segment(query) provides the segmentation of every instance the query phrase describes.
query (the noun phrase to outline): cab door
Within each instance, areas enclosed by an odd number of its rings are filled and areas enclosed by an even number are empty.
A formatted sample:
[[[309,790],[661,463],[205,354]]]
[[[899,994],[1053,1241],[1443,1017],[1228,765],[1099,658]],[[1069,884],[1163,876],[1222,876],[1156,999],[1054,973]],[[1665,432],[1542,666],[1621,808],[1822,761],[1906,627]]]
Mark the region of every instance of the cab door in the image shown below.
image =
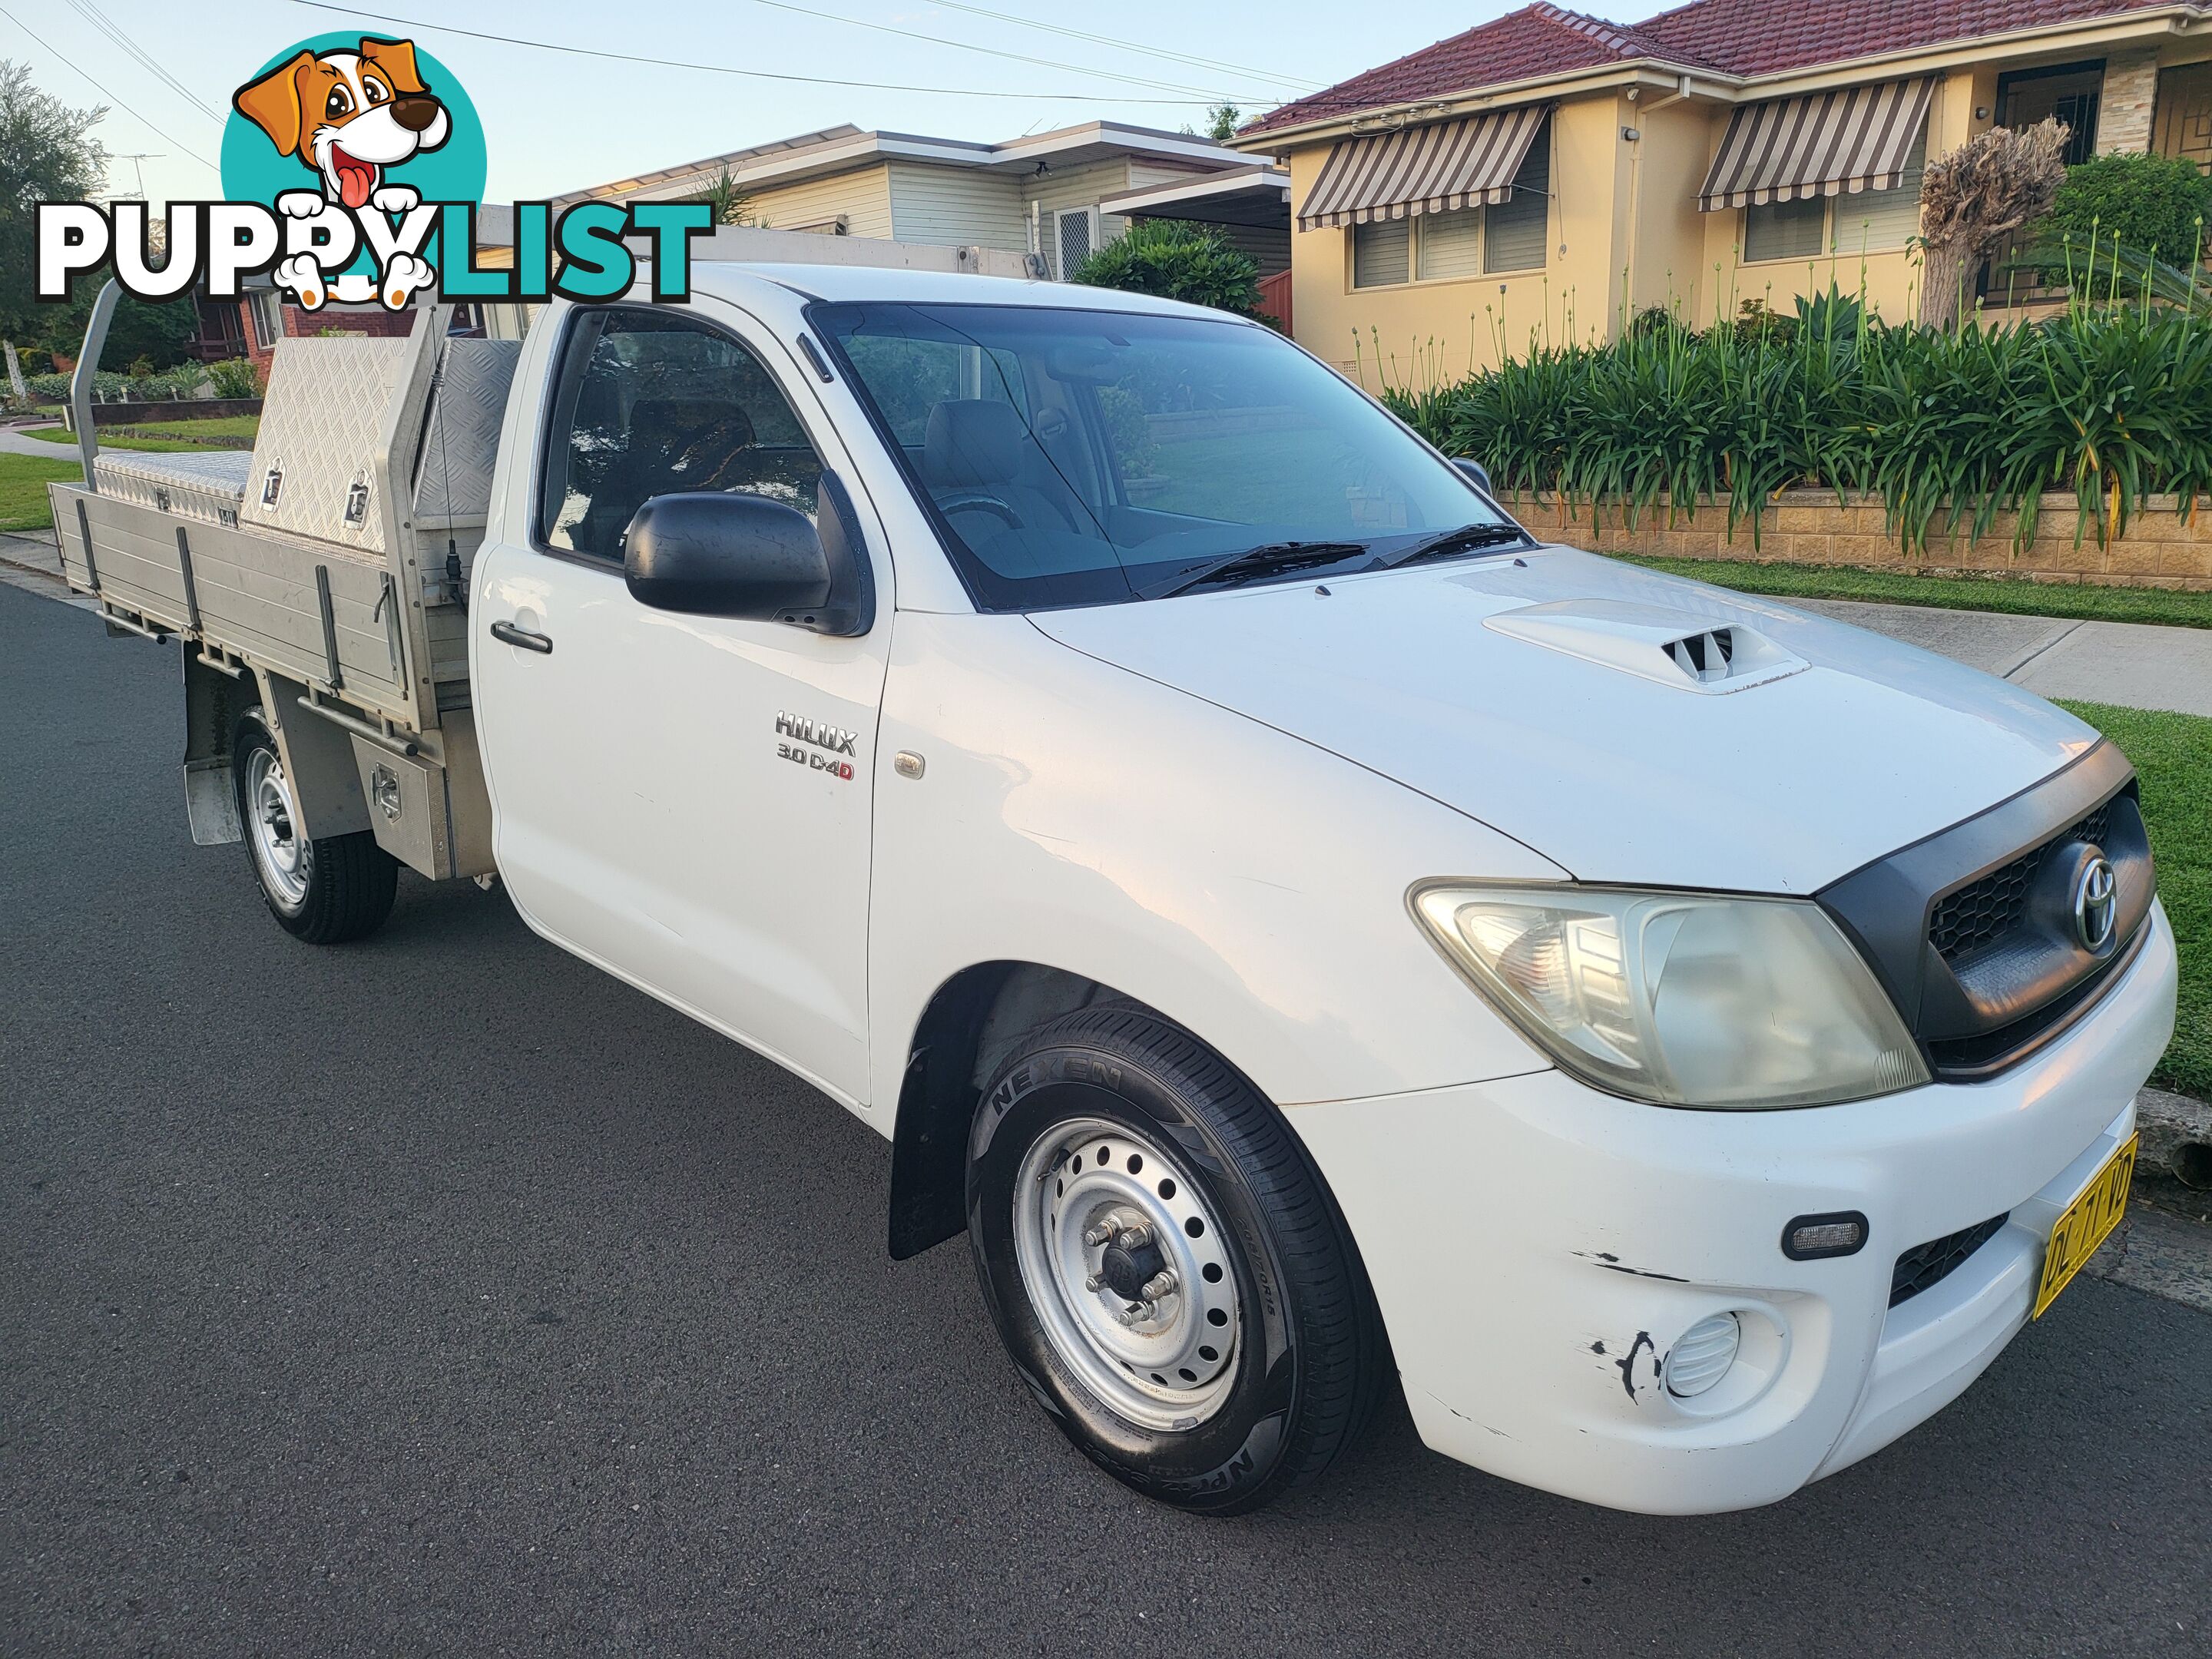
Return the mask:
[[[703,298],[683,310],[623,307],[566,310],[538,443],[538,471],[526,513],[514,497],[479,554],[471,615],[472,671],[501,876],[530,924],[569,949],[791,1066],[854,1106],[866,1097],[866,946],[872,763],[892,615],[882,531],[860,491],[845,492],[875,575],[875,621],[865,636],[832,638],[790,625],[660,612],[632,599],[623,576],[623,532],[646,499],[669,491],[750,490],[817,516],[825,509],[824,467],[852,477],[850,461],[779,343],[737,311]]]

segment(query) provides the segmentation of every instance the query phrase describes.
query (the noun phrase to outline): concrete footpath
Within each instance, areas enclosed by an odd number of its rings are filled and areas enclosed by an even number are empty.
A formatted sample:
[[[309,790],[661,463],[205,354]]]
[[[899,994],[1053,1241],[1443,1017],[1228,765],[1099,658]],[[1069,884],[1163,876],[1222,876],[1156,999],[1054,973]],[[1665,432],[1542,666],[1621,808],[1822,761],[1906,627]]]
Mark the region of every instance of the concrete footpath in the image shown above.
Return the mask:
[[[1787,604],[1914,644],[1974,666],[2046,697],[2076,699],[2212,717],[2212,629],[2135,624],[1848,601],[1784,599]]]
[[[50,532],[34,535],[0,534],[0,583],[89,610],[97,610],[89,599],[70,592],[63,578],[58,549]],[[10,435],[0,431],[0,441]]]
[[[58,443],[26,435],[21,429],[0,428],[0,453],[22,453],[48,459],[75,462],[78,458],[74,443]]]

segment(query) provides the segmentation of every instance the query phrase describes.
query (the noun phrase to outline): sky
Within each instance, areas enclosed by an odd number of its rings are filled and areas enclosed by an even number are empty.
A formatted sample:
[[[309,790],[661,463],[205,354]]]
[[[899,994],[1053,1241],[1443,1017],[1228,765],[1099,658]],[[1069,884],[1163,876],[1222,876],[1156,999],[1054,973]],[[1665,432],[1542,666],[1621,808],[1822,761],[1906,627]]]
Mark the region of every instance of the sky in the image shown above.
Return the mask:
[[[454,71],[478,107],[489,142],[489,200],[535,199],[841,123],[988,142],[1102,118],[1168,128],[1202,125],[1206,104],[1226,98],[1252,113],[1502,15],[1523,0],[1382,0],[1353,9],[1337,0],[1269,0],[1264,6],[1121,0],[1112,5],[1034,4],[1029,0],[715,0],[710,3],[546,0],[503,5],[476,0],[381,0],[385,14],[285,0],[0,0],[0,56],[28,64],[39,84],[73,106],[106,103],[112,112],[97,131],[114,157],[109,189],[159,202],[215,197],[221,121],[234,88],[292,41],[338,27],[416,40]],[[675,61],[675,67],[626,63],[468,37],[457,29]],[[688,65],[714,65],[887,86],[819,85],[709,72]],[[1647,0],[1610,13],[1626,21],[1659,9]]]

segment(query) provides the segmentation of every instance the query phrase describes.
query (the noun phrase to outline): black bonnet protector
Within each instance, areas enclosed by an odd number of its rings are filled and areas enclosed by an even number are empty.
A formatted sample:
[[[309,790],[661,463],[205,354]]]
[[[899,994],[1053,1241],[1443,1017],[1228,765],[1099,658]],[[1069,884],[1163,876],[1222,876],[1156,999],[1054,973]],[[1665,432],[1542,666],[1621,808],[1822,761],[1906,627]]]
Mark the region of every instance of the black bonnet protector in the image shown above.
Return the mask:
[[[1968,1082],[1994,1076],[2052,1041],[2092,1006],[2142,945],[2155,883],[2133,770],[2118,748],[2103,740],[2064,769],[2000,805],[1851,872],[1814,896],[1865,953],[1942,1079]],[[2085,884],[2100,889],[2093,865],[2101,858],[2112,873],[2111,927],[2100,939],[2095,904],[2086,928],[2076,912]]]

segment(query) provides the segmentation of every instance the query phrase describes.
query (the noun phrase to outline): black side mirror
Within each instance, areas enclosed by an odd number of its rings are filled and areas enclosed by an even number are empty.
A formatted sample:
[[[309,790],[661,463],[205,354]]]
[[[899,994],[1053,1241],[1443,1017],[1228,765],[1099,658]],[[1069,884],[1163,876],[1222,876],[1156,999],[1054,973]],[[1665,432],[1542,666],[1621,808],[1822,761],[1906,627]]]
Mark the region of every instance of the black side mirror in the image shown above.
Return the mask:
[[[836,475],[825,470],[819,483],[820,527],[793,507],[748,493],[686,492],[652,496],[635,514],[625,535],[625,580],[631,596],[652,608],[689,614],[781,622],[833,635],[865,635],[873,623],[872,577],[848,497]]]
[[[1494,498],[1495,491],[1488,471],[1481,463],[1470,458],[1458,458],[1451,464],[1486,495]]]

